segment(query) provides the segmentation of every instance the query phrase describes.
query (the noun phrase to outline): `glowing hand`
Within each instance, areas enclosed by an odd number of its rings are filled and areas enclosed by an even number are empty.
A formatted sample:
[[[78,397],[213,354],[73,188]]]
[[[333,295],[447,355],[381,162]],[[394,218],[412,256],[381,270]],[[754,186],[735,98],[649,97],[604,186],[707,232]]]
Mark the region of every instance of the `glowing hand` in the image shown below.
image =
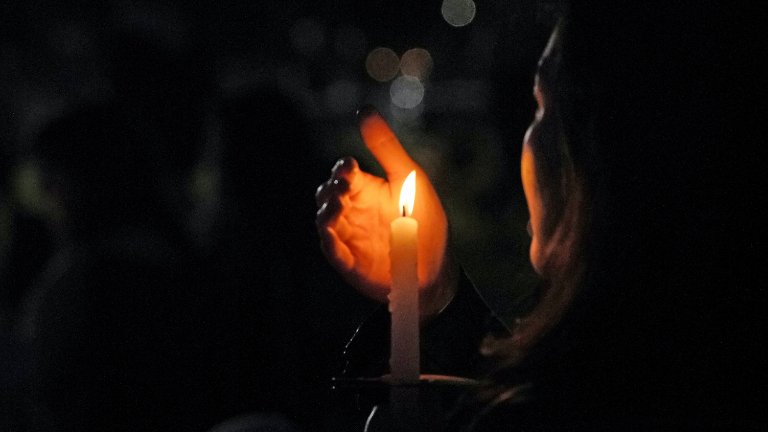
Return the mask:
[[[317,189],[316,199],[319,209],[316,220],[323,252],[333,267],[359,292],[377,301],[386,302],[391,283],[389,250],[390,224],[399,214],[399,199],[402,186],[410,171],[416,170],[416,195],[412,217],[419,222],[418,268],[421,319],[427,319],[436,314],[449,302],[456,290],[457,272],[452,256],[447,253],[448,225],[446,216],[435,190],[424,172],[407,154],[385,121],[373,107],[365,107],[358,115],[362,137],[367,147],[382,166],[387,176],[386,180],[361,171],[353,158],[345,158],[338,161],[333,169],[331,178]]]

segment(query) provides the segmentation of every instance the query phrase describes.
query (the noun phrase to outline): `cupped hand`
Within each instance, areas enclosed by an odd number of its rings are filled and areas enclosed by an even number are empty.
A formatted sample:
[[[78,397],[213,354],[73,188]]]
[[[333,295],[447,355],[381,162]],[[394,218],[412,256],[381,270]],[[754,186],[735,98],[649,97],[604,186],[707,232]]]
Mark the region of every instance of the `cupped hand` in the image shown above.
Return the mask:
[[[452,256],[447,252],[448,232],[447,219],[439,198],[425,173],[408,155],[386,122],[374,108],[366,107],[358,113],[360,129],[365,144],[383,168],[387,179],[382,178],[363,172],[353,158],[340,159],[333,168],[331,177],[317,189],[316,200],[319,208],[316,220],[322,249],[330,264],[356,289],[368,297],[386,303],[391,283],[389,250],[390,224],[399,214],[399,201],[402,185],[410,172],[416,170],[416,193],[412,217],[418,221],[418,271],[420,295],[420,315],[423,320],[435,315],[449,302],[456,290],[457,272]]]

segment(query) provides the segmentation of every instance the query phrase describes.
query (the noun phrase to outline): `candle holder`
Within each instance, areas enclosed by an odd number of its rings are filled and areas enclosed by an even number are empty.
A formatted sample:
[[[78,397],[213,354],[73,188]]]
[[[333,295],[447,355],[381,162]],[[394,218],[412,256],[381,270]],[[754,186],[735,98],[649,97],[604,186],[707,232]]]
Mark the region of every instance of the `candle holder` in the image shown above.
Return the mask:
[[[442,430],[445,422],[444,414],[466,390],[481,386],[478,380],[461,377],[431,374],[420,374],[418,382],[404,383],[395,383],[389,374],[379,377],[361,377],[357,378],[337,377],[333,379],[334,389],[352,391],[359,394],[372,392],[379,393],[378,403],[374,405],[366,421],[365,432],[393,431],[404,432],[418,431],[427,432]]]
[[[359,377],[355,378],[341,377],[335,377],[332,379],[335,388],[359,389],[360,388],[382,388],[395,386],[400,387],[446,386],[457,387],[475,387],[480,385],[479,381],[468,378],[435,374],[420,374],[418,383],[397,383],[393,382],[390,375],[386,375],[379,377]]]

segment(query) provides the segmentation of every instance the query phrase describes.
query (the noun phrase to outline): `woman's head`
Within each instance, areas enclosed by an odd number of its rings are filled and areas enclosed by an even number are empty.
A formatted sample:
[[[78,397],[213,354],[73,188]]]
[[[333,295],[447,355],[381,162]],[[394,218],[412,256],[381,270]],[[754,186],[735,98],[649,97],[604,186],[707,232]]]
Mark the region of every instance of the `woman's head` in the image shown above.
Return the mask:
[[[587,260],[585,252],[592,212],[592,196],[585,166],[591,157],[584,147],[584,135],[573,132],[571,109],[574,107],[571,78],[564,67],[565,49],[567,49],[568,23],[562,19],[555,28],[538,64],[533,92],[538,106],[533,120],[524,138],[521,162],[521,177],[531,219],[530,226],[531,237],[530,256],[532,265],[545,281],[539,300],[533,310],[517,321],[511,338],[495,346],[488,345],[489,352],[499,354],[507,364],[514,365],[523,360],[533,348],[563,317],[573,303],[581,287]]]
[[[531,312],[521,318],[513,330],[513,337],[504,344],[502,357],[510,364],[519,363],[552,328],[575,317],[594,313],[598,309],[635,290],[648,265],[647,254],[637,259],[631,255],[641,250],[652,252],[652,245],[666,239],[647,235],[648,222],[658,205],[654,180],[664,173],[646,173],[645,166],[663,153],[656,152],[659,130],[673,131],[655,121],[665,107],[662,103],[651,109],[660,85],[651,74],[657,67],[661,78],[676,66],[665,54],[670,47],[655,48],[669,40],[665,25],[653,22],[651,14],[616,14],[612,11],[598,10],[591,5],[575,4],[556,26],[538,64],[533,91],[538,108],[523,141],[521,177],[531,219],[531,264],[545,281],[538,303]],[[608,288],[612,284],[624,284],[622,295]]]
[[[566,122],[569,118],[569,81],[562,67],[564,40],[567,31],[565,22],[561,21],[554,30],[538,64],[533,91],[537,104],[535,116],[524,138],[521,162],[521,177],[531,219],[531,238],[530,256],[533,267],[546,279],[564,277],[578,258],[582,238],[588,218],[587,193],[585,173],[580,165],[582,161],[574,159],[571,148],[572,144]]]
[[[711,198],[726,187],[721,181],[730,176],[713,176],[706,171],[728,151],[717,147],[724,133],[715,127],[717,117],[706,115],[726,101],[711,84],[710,62],[704,52],[711,37],[696,10],[675,10],[675,6],[653,7],[575,2],[559,22],[541,58],[535,79],[534,94],[539,106],[522,146],[521,177],[531,217],[532,239],[530,254],[532,264],[545,281],[537,305],[517,322],[509,339],[488,343],[486,353],[498,354],[507,365],[533,364],[550,358],[552,343],[564,334],[576,352],[596,360],[609,358],[604,349],[627,353],[626,362],[659,361],[658,349],[674,349],[669,326],[693,294],[696,280],[721,277],[711,257],[725,244],[709,240],[724,229],[715,219],[727,210]]]
[[[522,179],[532,219],[531,262],[547,282],[536,307],[519,321],[511,337],[485,346],[513,368],[503,370],[519,380],[519,371],[534,369],[564,379],[557,384],[577,389],[585,400],[596,395],[595,387],[601,383],[606,392],[598,402],[623,403],[627,409],[662,407],[671,413],[686,406],[716,410],[734,407],[728,400],[745,378],[734,366],[734,347],[747,353],[755,338],[746,337],[737,342],[733,335],[749,333],[748,303],[752,302],[756,226],[750,219],[757,201],[749,195],[755,172],[746,159],[755,159],[758,122],[745,101],[755,94],[752,46],[742,11],[731,5],[713,10],[672,1],[650,7],[644,4],[574,1],[566,17],[559,23],[539,65],[534,91],[540,107],[523,144]]]

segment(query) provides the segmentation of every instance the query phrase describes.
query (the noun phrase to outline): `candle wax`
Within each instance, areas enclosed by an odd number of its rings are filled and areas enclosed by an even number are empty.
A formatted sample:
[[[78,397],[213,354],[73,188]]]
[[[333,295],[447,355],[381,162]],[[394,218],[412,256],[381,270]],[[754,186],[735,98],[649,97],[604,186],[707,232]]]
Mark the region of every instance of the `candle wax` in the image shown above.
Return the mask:
[[[391,349],[390,356],[391,378],[394,383],[418,383],[420,371],[419,333],[418,277],[417,270],[417,241],[418,223],[415,219],[408,217],[399,217],[391,223],[390,252],[392,286],[389,296],[389,310],[391,314]]]

